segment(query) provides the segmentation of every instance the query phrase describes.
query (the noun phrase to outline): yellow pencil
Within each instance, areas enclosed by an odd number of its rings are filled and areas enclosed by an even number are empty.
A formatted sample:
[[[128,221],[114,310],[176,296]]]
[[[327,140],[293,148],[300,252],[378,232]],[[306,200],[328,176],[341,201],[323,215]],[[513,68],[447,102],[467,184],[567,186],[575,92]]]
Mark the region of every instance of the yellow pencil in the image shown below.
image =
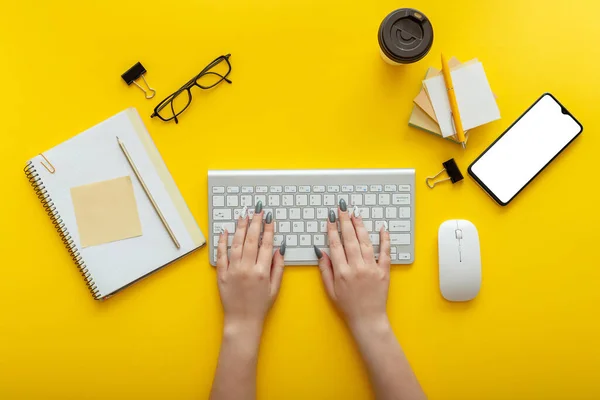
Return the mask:
[[[458,141],[462,144],[464,150],[465,146],[465,137],[461,119],[454,89],[450,70],[447,58],[442,54],[441,57],[442,67],[442,71],[444,79],[448,94],[449,101],[450,105],[455,129]]]

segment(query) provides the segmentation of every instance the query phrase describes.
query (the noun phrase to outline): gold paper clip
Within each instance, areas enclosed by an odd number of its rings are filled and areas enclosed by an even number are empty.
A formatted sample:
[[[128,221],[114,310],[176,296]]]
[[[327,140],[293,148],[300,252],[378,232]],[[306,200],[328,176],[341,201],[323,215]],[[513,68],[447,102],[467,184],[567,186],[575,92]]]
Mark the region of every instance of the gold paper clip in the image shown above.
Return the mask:
[[[56,169],[52,164],[46,157],[44,154],[40,153],[39,155],[47,162],[45,164],[44,161],[40,161],[42,165],[46,168],[49,173],[54,174],[56,171]]]

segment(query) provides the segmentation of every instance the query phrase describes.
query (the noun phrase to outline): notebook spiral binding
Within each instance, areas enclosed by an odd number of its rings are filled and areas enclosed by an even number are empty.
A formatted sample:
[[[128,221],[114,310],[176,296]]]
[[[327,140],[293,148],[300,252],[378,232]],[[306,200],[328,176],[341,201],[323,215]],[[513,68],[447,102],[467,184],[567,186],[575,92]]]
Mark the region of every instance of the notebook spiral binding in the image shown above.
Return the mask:
[[[57,210],[45,187],[41,178],[32,162],[29,161],[24,169],[25,174],[35,191],[37,196],[42,203],[46,211],[50,217],[64,244],[83,277],[95,300],[100,300],[100,293],[93,279],[86,266],[80,253]]]

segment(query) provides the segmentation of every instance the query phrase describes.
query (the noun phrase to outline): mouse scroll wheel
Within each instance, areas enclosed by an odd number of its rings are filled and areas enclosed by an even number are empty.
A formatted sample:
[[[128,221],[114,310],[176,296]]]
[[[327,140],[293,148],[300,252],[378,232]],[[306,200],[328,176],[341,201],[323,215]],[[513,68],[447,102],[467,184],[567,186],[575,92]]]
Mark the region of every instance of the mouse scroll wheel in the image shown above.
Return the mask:
[[[457,230],[456,228],[455,233],[457,239],[461,239],[463,238],[463,234],[462,230],[458,229]]]

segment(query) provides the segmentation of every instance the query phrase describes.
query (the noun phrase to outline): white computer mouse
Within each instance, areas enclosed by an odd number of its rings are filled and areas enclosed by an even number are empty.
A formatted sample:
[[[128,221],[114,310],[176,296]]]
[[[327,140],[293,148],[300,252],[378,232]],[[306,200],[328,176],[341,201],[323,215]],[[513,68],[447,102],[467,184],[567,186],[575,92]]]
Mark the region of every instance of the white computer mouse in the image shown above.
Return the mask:
[[[467,301],[473,299],[479,293],[481,285],[481,266],[480,245],[478,232],[474,224],[466,220],[449,220],[441,223],[438,233],[439,267],[439,278],[441,294],[448,301]]]

